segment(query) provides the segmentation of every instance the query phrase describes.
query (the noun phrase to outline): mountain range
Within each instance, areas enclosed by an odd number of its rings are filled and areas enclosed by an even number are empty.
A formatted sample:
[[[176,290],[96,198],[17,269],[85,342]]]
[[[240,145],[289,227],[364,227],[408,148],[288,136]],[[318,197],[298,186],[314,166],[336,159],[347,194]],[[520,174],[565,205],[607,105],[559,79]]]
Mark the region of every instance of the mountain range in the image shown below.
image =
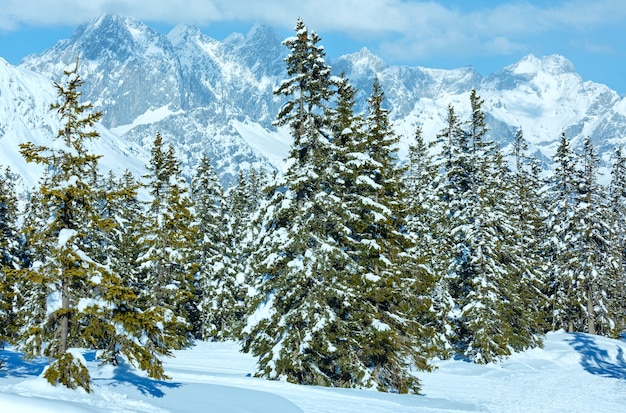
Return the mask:
[[[284,61],[288,51],[271,26],[256,25],[245,35],[236,33],[219,42],[191,26],[177,26],[165,35],[134,19],[115,15],[104,15],[77,29],[72,37],[39,54],[26,57],[16,68],[0,58],[0,162],[22,173],[27,184],[35,183],[37,171],[25,165],[17,153],[17,145],[23,141],[48,142],[56,133],[58,121],[48,105],[56,99],[52,81],[62,81],[63,71],[80,59],[79,73],[84,80],[83,98],[103,112],[99,141],[94,143],[104,156],[102,163],[112,169],[127,168],[141,170],[157,132],[174,145],[184,168],[192,168],[203,153],[209,155],[225,186],[233,180],[241,168],[281,169],[291,141],[288,130],[273,128],[272,123],[285,98],[272,95],[274,88],[287,76]],[[485,77],[471,67],[450,70],[389,65],[366,49],[328,61],[335,74],[343,73],[357,89],[357,111],[365,112],[374,79],[378,78],[385,92],[387,106],[396,131],[401,135],[400,158],[404,156],[417,126],[421,126],[425,140],[432,140],[443,127],[448,105],[453,104],[462,120],[469,115],[469,92],[475,87],[483,100],[491,136],[506,150],[516,131],[521,127],[534,153],[548,165],[564,131],[576,147],[589,135],[606,162],[615,146],[626,142],[626,99],[605,85],[583,80],[564,56],[527,57]]]

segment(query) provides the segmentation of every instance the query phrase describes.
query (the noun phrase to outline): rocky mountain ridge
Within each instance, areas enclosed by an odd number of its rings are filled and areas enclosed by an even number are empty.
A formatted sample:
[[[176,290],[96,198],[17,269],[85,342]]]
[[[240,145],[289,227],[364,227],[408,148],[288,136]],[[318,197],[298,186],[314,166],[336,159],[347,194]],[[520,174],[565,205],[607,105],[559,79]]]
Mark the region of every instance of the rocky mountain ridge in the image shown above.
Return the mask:
[[[147,149],[158,131],[174,145],[184,165],[192,167],[203,152],[210,157],[224,184],[230,182],[241,168],[256,167],[280,169],[291,140],[286,130],[276,130],[271,124],[283,101],[271,92],[286,75],[283,60],[288,51],[271,27],[256,25],[246,34],[234,34],[220,42],[189,26],[177,26],[167,34],[161,34],[139,21],[121,16],[105,15],[77,29],[72,38],[58,42],[54,47],[40,54],[27,57],[18,68],[6,69],[25,73],[36,72],[42,75],[39,79],[60,80],[63,70],[80,56],[85,98],[105,114],[101,125],[121,140],[111,145],[133,144]],[[585,136],[590,136],[607,161],[613,147],[626,140],[626,99],[604,85],[582,80],[566,57],[556,55],[539,58],[531,55],[497,72],[484,77],[471,67],[450,70],[389,65],[366,49],[328,61],[337,75],[343,71],[357,89],[357,110],[365,111],[373,80],[378,77],[385,92],[392,120],[398,133],[402,135],[401,158],[418,124],[423,128],[425,139],[433,139],[443,126],[449,104],[454,105],[462,119],[469,113],[469,92],[475,87],[483,99],[491,134],[504,148],[520,126],[536,154],[548,163],[560,135],[564,130],[576,147]],[[38,130],[48,115],[38,106],[31,111],[30,129]],[[0,117],[16,109],[2,100],[15,98],[3,93],[0,97]],[[6,127],[0,126],[0,140],[6,141]],[[25,95],[33,91],[23,90]]]

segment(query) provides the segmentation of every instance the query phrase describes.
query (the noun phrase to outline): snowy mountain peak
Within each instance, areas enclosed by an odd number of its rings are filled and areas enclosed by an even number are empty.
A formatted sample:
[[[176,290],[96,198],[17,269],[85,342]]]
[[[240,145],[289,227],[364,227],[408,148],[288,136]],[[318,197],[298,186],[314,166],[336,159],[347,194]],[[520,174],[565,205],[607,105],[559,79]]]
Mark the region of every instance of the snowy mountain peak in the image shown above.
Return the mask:
[[[531,54],[521,59],[519,62],[509,67],[513,73],[520,75],[536,74],[542,72],[552,75],[558,75],[568,73],[575,73],[574,65],[566,58],[560,55],[551,55],[539,58]]]
[[[201,32],[198,27],[189,25],[177,25],[168,33],[166,37],[173,47],[180,49],[188,48],[190,45],[194,45],[193,47],[209,44],[218,45],[219,41]]]
[[[369,76],[373,73],[384,71],[389,65],[381,58],[373,54],[370,50],[364,47],[361,50],[355,53],[345,55],[337,59],[340,63],[341,66],[348,65],[351,71],[357,76]]]
[[[62,79],[64,69],[81,55],[80,75],[85,80],[84,98],[104,113],[102,125],[114,129],[126,139],[148,146],[157,132],[175,144],[190,166],[198,153],[206,153],[213,160],[216,171],[227,181],[251,164],[263,167],[269,164],[268,159],[282,159],[277,153],[284,154],[289,141],[271,125],[283,102],[271,92],[286,76],[284,59],[289,52],[272,27],[256,24],[245,34],[234,34],[220,42],[192,26],[176,26],[166,37],[136,20],[114,15],[104,15],[79,28],[71,39],[62,41],[44,53],[26,58],[20,67],[43,74],[49,81]],[[468,93],[473,87],[484,97],[492,136],[505,144],[511,140],[515,131],[521,126],[531,143],[549,159],[552,155],[554,140],[564,131],[574,139],[589,135],[604,153],[626,135],[626,110],[618,95],[605,86],[582,81],[570,61],[559,55],[540,57],[528,55],[518,62],[484,78],[471,66],[451,70],[389,65],[365,47],[359,51],[328,61],[336,76],[343,72],[357,90],[355,112],[365,113],[373,79],[378,78],[385,92],[386,101],[399,136],[412,137],[417,124],[422,125],[425,136],[434,136],[442,129],[447,106],[452,103],[461,113],[468,108]],[[261,147],[260,142],[274,142],[271,147]],[[284,142],[280,148],[276,147],[278,141]]]

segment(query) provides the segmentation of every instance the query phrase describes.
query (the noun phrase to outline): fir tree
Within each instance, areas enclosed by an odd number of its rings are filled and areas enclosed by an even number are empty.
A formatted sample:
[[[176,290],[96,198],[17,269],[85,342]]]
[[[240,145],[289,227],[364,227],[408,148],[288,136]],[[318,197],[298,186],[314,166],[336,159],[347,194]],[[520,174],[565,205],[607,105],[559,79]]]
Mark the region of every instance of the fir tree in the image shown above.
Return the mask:
[[[164,378],[161,363],[147,347],[144,339],[146,330],[157,330],[162,319],[147,319],[133,307],[134,294],[124,284],[122,277],[111,268],[106,261],[102,243],[115,227],[114,219],[100,215],[101,202],[110,196],[99,190],[97,165],[99,156],[89,153],[85,145],[88,140],[99,136],[92,128],[101,116],[100,112],[92,113],[90,104],[79,103],[81,80],[77,73],[78,60],[75,69],[66,72],[67,77],[65,85],[56,84],[60,101],[50,107],[59,113],[63,127],[57,134],[63,145],[59,148],[47,148],[29,143],[21,145],[21,152],[28,162],[35,162],[48,167],[37,192],[31,200],[31,206],[25,229],[25,234],[31,253],[31,266],[20,271],[19,334],[17,344],[27,358],[45,355],[52,361],[43,374],[53,384],[60,383],[71,388],[82,387],[90,392],[90,377],[87,369],[73,348],[80,347],[100,349],[106,343],[114,343],[115,351],[123,353],[130,362],[147,371],[151,377]],[[104,357],[102,363],[113,362],[110,358]]]
[[[618,272],[614,281],[613,286],[608,292],[610,300],[612,304],[611,312],[616,320],[616,331],[622,331],[626,326],[626,289],[622,286],[626,285],[626,158],[623,153],[623,148],[618,146],[613,154],[612,161],[611,179],[608,192],[609,194],[609,209],[610,219],[615,237],[613,245],[614,253],[618,262]]]
[[[19,249],[21,245],[19,238],[18,223],[18,203],[13,178],[9,168],[7,168],[4,174],[0,176],[0,345],[12,338],[14,326],[14,281],[15,271],[21,267],[21,262]]]
[[[451,356],[454,349],[454,341],[455,329],[452,320],[452,314],[454,307],[454,301],[450,294],[447,277],[443,276],[446,270],[445,260],[440,258],[446,253],[441,241],[445,238],[446,231],[445,220],[440,219],[445,215],[446,203],[442,201],[438,189],[440,181],[436,163],[430,152],[430,146],[425,143],[422,134],[422,130],[418,127],[415,133],[414,142],[409,146],[408,157],[408,167],[406,181],[408,215],[407,220],[407,227],[415,239],[414,246],[407,251],[421,260],[421,267],[435,278],[431,297],[433,318],[430,322],[436,332],[436,350],[438,354],[446,358]]]
[[[290,125],[294,140],[289,154],[287,172],[268,188],[268,199],[261,208],[258,218],[259,224],[256,247],[251,257],[259,294],[256,302],[259,306],[244,334],[244,348],[260,357],[258,374],[273,379],[283,378],[303,384],[358,386],[366,373],[354,354],[358,351],[354,336],[349,333],[345,320],[353,317],[347,307],[354,296],[346,285],[344,272],[349,260],[331,234],[341,222],[337,215],[339,199],[331,193],[330,156],[333,152],[327,113],[331,89],[330,69],[323,61],[324,54],[316,34],[310,33],[302,21],[298,20],[296,27],[296,37],[285,41],[291,52],[286,60],[288,73],[291,77],[280,85],[276,93],[292,97],[277,116],[277,125]]]
[[[510,354],[511,350],[520,350],[538,344],[537,332],[527,325],[528,319],[519,290],[519,278],[514,267],[515,246],[513,242],[514,222],[510,213],[512,208],[507,167],[495,142],[485,139],[487,127],[482,109],[482,101],[474,89],[470,95],[471,113],[466,132],[459,129],[452,112],[449,117],[452,121],[440,136],[446,138],[443,155],[447,175],[442,188],[443,198],[449,203],[448,224],[450,237],[447,242],[452,253],[448,258],[448,280],[450,291],[456,310],[456,344],[465,357],[479,363],[491,362]]]
[[[586,320],[586,331],[591,334],[599,334],[609,335],[615,333],[617,324],[611,309],[609,291],[617,287],[612,281],[619,277],[619,265],[620,259],[614,246],[617,238],[610,220],[610,209],[605,188],[597,182],[599,170],[600,159],[590,139],[585,138],[582,156],[582,184],[578,188],[580,200],[576,212],[577,220],[582,224],[579,243],[580,265],[581,271],[579,275],[582,293],[586,300],[585,316]]]
[[[527,319],[525,324],[516,328],[528,328],[531,334],[537,334],[547,330],[548,310],[548,299],[546,292],[548,267],[544,252],[547,236],[547,228],[544,222],[545,210],[544,201],[541,194],[543,183],[539,177],[539,167],[536,160],[531,158],[526,153],[529,147],[520,128],[515,135],[511,154],[515,165],[511,190],[512,194],[511,214],[515,231],[513,232],[515,251],[513,255],[513,266],[519,286],[524,309]]]
[[[549,251],[550,269],[550,284],[549,293],[551,312],[552,330],[563,329],[569,332],[581,331],[581,319],[580,306],[576,304],[574,291],[577,287],[575,278],[580,268],[576,268],[576,234],[580,234],[580,228],[575,216],[579,185],[581,185],[581,176],[577,167],[577,160],[568,140],[563,132],[554,159],[556,165],[555,172],[550,185],[550,193],[548,222],[551,242]]]
[[[203,156],[198,166],[197,171],[191,183],[192,198],[194,202],[199,232],[202,236],[197,249],[199,268],[196,280],[196,291],[198,296],[200,316],[199,330],[195,336],[204,339],[218,339],[222,340],[237,337],[241,328],[241,322],[243,314],[243,292],[237,281],[236,257],[233,250],[234,245],[230,243],[227,208],[226,208],[223,190],[208,157]]]
[[[292,77],[282,83],[276,92],[291,97],[278,115],[276,124],[290,126],[294,139],[287,163],[287,172],[268,188],[268,199],[258,214],[259,229],[253,238],[259,239],[251,256],[259,293],[257,310],[251,315],[244,339],[245,349],[260,357],[258,374],[275,379],[282,378],[299,383],[348,387],[375,386],[382,390],[417,391],[418,383],[408,369],[409,362],[404,356],[416,355],[420,343],[410,342],[405,332],[416,325],[408,316],[402,321],[392,318],[399,313],[396,308],[409,305],[399,295],[396,302],[387,295],[396,289],[401,292],[407,284],[399,285],[401,276],[383,262],[387,256],[367,265],[380,267],[380,280],[390,272],[395,278],[379,282],[386,288],[385,294],[377,295],[374,281],[368,281],[369,287],[361,285],[368,278],[358,269],[356,250],[347,251],[359,242],[349,238],[357,216],[347,218],[346,188],[358,185],[353,171],[358,157],[350,143],[358,135],[351,111],[351,88],[330,78],[330,68],[323,63],[323,49],[317,45],[319,38],[298,20],[295,37],[284,42],[292,50],[287,60],[288,74]],[[334,84],[340,87],[339,112],[328,106]],[[389,128],[376,135],[381,150],[387,142]],[[396,266],[401,258],[395,246],[391,258]],[[382,114],[375,127],[386,128]],[[390,157],[385,152],[376,157]]]
[[[192,201],[188,194],[187,185],[180,172],[180,163],[176,158],[172,144],[165,148],[161,135],[157,133],[151,151],[152,155],[148,166],[147,185],[151,198],[149,206],[145,214],[145,227],[140,242],[145,245],[145,253],[139,259],[142,270],[143,295],[147,294],[150,305],[161,310],[164,321],[165,342],[153,342],[152,346],[181,349],[190,343],[192,327],[198,314],[196,305],[193,279],[197,272],[198,262],[194,259],[197,244],[198,234]]]
[[[393,131],[387,111],[384,107],[384,92],[376,79],[368,104],[369,111],[365,126],[366,130],[361,141],[356,142],[355,151],[349,154],[347,163],[351,166],[354,188],[346,194],[347,208],[351,216],[348,222],[352,244],[350,252],[355,272],[359,277],[358,284],[363,285],[363,297],[369,307],[368,312],[371,323],[363,328],[367,344],[363,349],[362,359],[374,372],[373,379],[379,389],[406,392],[418,392],[420,383],[410,371],[409,364],[415,365],[420,369],[429,369],[428,358],[432,349],[432,332],[422,324],[430,306],[431,275],[421,263],[420,258],[408,253],[414,246],[413,239],[406,230],[407,202],[404,181],[405,168],[400,166],[397,159],[397,145],[400,139]]]

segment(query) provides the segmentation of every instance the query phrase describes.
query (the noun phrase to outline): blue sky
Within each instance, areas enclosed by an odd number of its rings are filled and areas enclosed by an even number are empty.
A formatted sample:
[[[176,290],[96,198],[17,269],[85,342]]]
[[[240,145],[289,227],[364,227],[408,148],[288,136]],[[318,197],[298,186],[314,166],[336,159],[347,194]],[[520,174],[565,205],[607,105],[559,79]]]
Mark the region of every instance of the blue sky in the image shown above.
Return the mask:
[[[389,63],[438,68],[453,68],[471,65],[485,76],[531,53],[540,56],[560,54],[572,61],[577,71],[584,79],[606,84],[626,96],[626,0],[537,0],[515,1],[481,0],[439,0],[429,1],[407,0],[315,0],[311,1],[281,0],[151,0],[149,8],[144,0],[4,0],[0,17],[0,56],[15,65],[27,54],[40,52],[54,45],[58,40],[70,37],[77,26],[105,13],[114,13],[136,18],[164,33],[178,23],[197,25],[205,33],[220,40],[233,32],[246,32],[255,23],[270,24],[283,36],[291,35],[297,17],[302,17],[306,24],[320,35],[329,57],[334,57],[366,47]]]

